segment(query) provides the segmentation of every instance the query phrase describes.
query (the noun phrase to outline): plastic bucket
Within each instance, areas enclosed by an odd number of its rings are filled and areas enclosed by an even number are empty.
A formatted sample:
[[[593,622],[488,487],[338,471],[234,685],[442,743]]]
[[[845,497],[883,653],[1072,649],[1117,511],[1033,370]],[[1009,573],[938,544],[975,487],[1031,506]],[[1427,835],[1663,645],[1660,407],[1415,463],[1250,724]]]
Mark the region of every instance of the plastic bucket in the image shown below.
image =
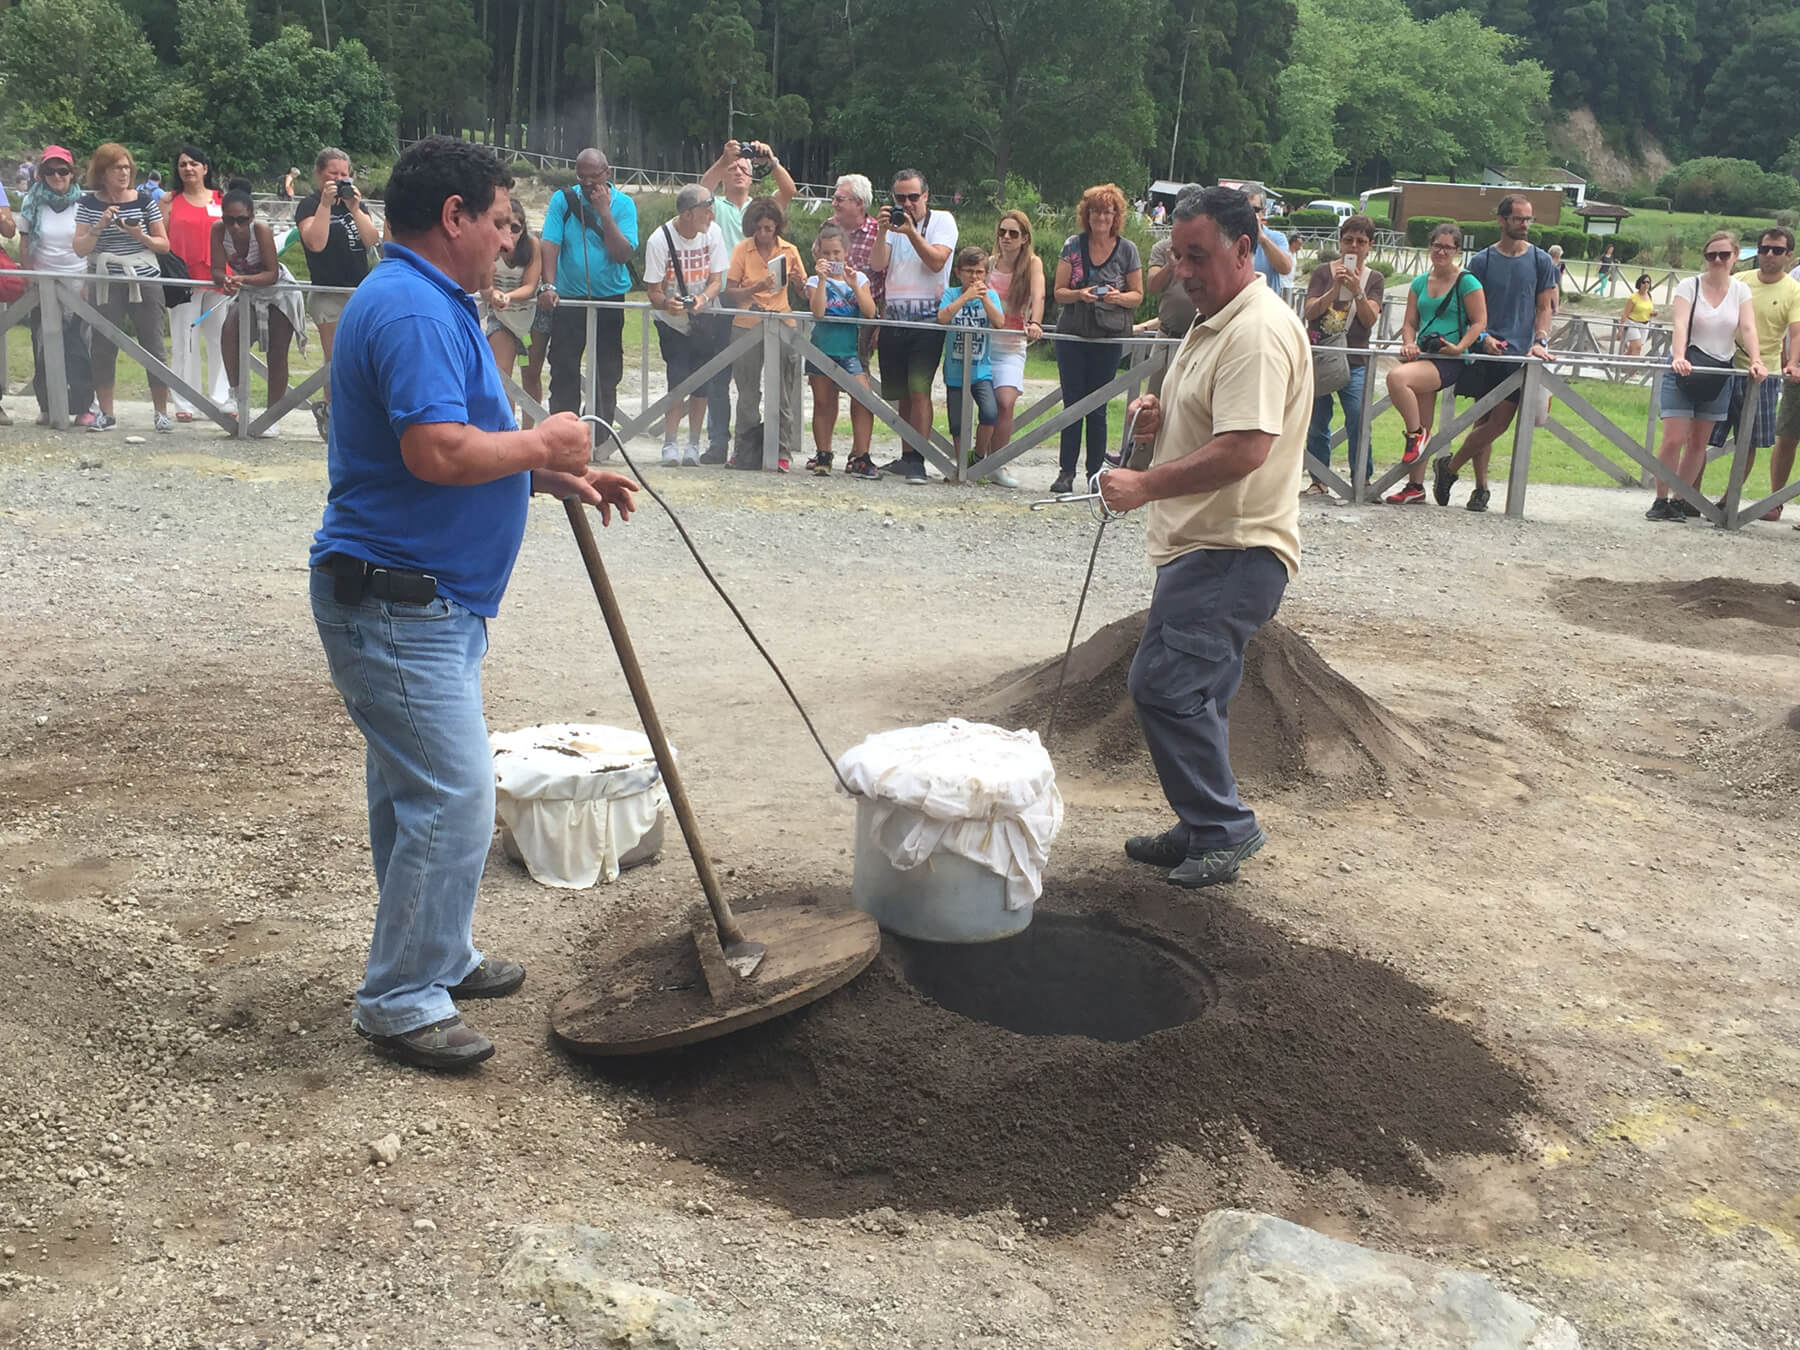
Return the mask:
[[[1005,877],[958,854],[936,852],[919,866],[903,870],[895,867],[872,837],[873,804],[866,798],[858,801],[852,896],[854,906],[875,918],[883,929],[914,939],[954,943],[977,943],[1013,936],[1031,924],[1033,905],[1014,910],[1007,910]]]

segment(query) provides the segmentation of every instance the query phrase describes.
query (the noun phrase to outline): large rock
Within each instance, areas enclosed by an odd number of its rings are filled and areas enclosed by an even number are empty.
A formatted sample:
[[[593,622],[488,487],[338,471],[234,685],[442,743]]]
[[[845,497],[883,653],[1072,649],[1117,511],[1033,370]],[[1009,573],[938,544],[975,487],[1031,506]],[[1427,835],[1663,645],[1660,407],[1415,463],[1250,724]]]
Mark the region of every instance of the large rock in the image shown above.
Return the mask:
[[[637,1350],[695,1350],[704,1336],[700,1307],[689,1298],[624,1279],[617,1240],[603,1230],[581,1225],[531,1226],[520,1229],[520,1244],[502,1271],[502,1283],[507,1296],[520,1301],[542,1303],[547,1310],[560,1315],[586,1343]]]
[[[1190,1323],[1209,1350],[1289,1350],[1299,1347],[1357,1350],[1579,1350],[1579,1339],[1569,1323],[1520,1301],[1480,1274],[1432,1266],[1423,1262],[1346,1243],[1267,1214],[1221,1209],[1204,1218],[1194,1244],[1195,1309]]]

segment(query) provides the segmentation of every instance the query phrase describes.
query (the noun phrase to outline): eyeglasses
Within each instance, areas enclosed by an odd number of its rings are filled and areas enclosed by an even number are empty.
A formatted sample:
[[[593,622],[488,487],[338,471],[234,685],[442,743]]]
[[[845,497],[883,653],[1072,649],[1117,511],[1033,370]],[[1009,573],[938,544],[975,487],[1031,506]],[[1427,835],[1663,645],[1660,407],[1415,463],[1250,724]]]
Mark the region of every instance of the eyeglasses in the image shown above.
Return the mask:
[[[1728,250],[1709,250],[1704,253],[1704,256],[1707,261],[1714,262],[1729,261],[1734,255]]]
[[[894,200],[899,203],[908,203],[920,201],[925,195],[923,191],[918,192],[906,193],[893,192]]]
[[[1023,238],[1023,231],[1017,228],[1012,228],[1002,227],[997,230],[997,237],[1002,238]]]
[[[1773,256],[1781,256],[1787,254],[1790,250],[1786,245],[1763,244],[1758,246],[1758,255]]]
[[[831,199],[834,203],[846,203],[857,199],[854,193],[834,193]]]
[[[1454,251],[1460,246],[1445,242],[1435,242],[1429,245],[1431,251]]]

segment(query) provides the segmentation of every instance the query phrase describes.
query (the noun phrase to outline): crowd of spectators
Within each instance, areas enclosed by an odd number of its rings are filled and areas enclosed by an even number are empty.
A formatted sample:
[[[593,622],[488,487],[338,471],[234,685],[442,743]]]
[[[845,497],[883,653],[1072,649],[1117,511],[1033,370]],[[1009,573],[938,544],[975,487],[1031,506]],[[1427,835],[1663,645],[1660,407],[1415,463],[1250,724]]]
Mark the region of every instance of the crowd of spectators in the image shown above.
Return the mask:
[[[1055,301],[1054,354],[1063,407],[1092,404],[1062,426],[1053,492],[1065,494],[1109,460],[1106,386],[1116,380],[1135,312],[1154,296],[1157,319],[1140,330],[1178,341],[1196,316],[1162,237],[1144,260],[1122,227],[1132,207],[1112,183],[1087,189],[1050,278],[1037,252],[1029,215],[1004,211],[989,242],[962,241],[956,215],[934,207],[925,175],[908,167],[893,174],[885,202],[862,174],[839,177],[807,259],[786,234],[796,181],[767,143],[729,140],[704,174],[677,194],[674,217],[641,240],[635,200],[613,183],[606,155],[589,148],[575,162],[577,183],[554,194],[536,231],[518,199],[492,281],[476,298],[493,357],[537,401],[549,365],[549,408],[615,417],[623,364],[623,307],[560,305],[569,300],[621,302],[642,282],[670,388],[693,386],[664,410],[662,463],[761,468],[765,395],[782,471],[801,453],[799,351],[783,343],[776,389],[766,390],[762,344],[718,358],[768,315],[810,314],[811,473],[831,474],[843,382],[878,390],[920,438],[930,436],[941,381],[949,426],[982,478],[1012,488],[1017,478],[979,463],[1010,443],[1028,346],[1044,338],[1047,301]],[[54,274],[171,371],[179,383],[235,417],[239,310],[225,300],[247,290],[273,404],[288,388],[288,351],[316,325],[327,363],[345,299],[368,274],[382,238],[343,150],[323,147],[292,215],[313,287],[301,298],[245,182],[221,191],[204,148],[183,145],[170,169],[143,174],[125,146],[104,143],[79,167],[67,148],[51,144],[17,169],[18,216],[0,188],[0,237],[19,233],[22,264]],[[1455,453],[1426,461],[1439,394],[1483,400],[1517,368],[1481,355],[1548,357],[1547,336],[1567,281],[1560,258],[1531,244],[1532,203],[1518,195],[1499,202],[1500,239],[1466,262],[1457,226],[1440,225],[1429,240],[1430,269],[1407,286],[1398,357],[1384,383],[1404,426],[1399,456],[1409,473],[1387,502],[1448,504],[1465,467],[1474,473],[1466,508],[1488,509],[1490,449],[1518,413],[1516,389],[1491,400]],[[1655,382],[1663,463],[1698,491],[1708,457],[1748,418],[1752,450],[1771,449],[1771,483],[1784,486],[1800,439],[1800,290],[1791,231],[1773,227],[1759,239],[1757,272],[1736,277],[1737,239],[1723,232],[1707,244],[1705,271],[1675,289],[1671,364]],[[1311,269],[1296,307],[1313,343],[1346,350],[1345,368],[1316,395],[1307,450],[1328,465],[1333,423],[1341,415],[1352,478],[1375,477],[1374,448],[1362,442],[1370,347],[1385,301],[1385,273],[1369,264],[1376,226],[1365,214],[1341,222],[1336,249]],[[99,432],[115,427],[116,344],[64,307],[62,366],[77,424]],[[875,465],[871,408],[851,397],[849,475],[928,481],[924,456],[904,438],[894,459]],[[1298,284],[1298,249],[1266,220],[1267,189],[1250,182],[1242,190],[1257,218],[1253,268],[1276,293]],[[1649,274],[1639,276],[1615,325],[1622,354],[1641,356],[1656,309]],[[187,395],[151,375],[154,428],[197,417]],[[32,313],[31,330],[40,425],[48,415],[42,314]],[[1649,518],[1677,522],[1699,512],[1661,484]],[[1609,247],[1591,291],[1607,295],[1620,267]],[[329,436],[329,383],[310,405],[320,436]],[[187,277],[196,283],[166,306],[158,277]],[[301,170],[286,170],[281,197],[299,192]],[[1765,356],[1786,380],[1766,379]],[[1315,476],[1303,493],[1327,491]]]

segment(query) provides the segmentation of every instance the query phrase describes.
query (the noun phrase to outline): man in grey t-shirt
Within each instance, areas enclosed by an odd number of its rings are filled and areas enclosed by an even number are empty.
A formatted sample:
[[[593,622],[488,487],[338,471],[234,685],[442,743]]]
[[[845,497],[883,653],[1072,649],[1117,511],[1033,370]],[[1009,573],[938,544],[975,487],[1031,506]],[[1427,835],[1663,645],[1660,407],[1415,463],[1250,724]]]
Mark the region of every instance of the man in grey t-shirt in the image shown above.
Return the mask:
[[[1501,239],[1475,256],[1468,269],[1482,284],[1487,304],[1487,328],[1474,349],[1489,354],[1528,355],[1540,360],[1549,360],[1547,343],[1557,282],[1556,267],[1547,253],[1527,240],[1535,210],[1527,197],[1508,195],[1497,204]],[[1485,512],[1489,502],[1488,468],[1493,443],[1511,424],[1519,404],[1517,391],[1500,402],[1473,424],[1461,448],[1451,457],[1436,460],[1433,495],[1439,505],[1446,505],[1461,466],[1473,462],[1475,482],[1465,509]],[[1517,362],[1473,362],[1457,384],[1459,397],[1480,399],[1519,369]]]

